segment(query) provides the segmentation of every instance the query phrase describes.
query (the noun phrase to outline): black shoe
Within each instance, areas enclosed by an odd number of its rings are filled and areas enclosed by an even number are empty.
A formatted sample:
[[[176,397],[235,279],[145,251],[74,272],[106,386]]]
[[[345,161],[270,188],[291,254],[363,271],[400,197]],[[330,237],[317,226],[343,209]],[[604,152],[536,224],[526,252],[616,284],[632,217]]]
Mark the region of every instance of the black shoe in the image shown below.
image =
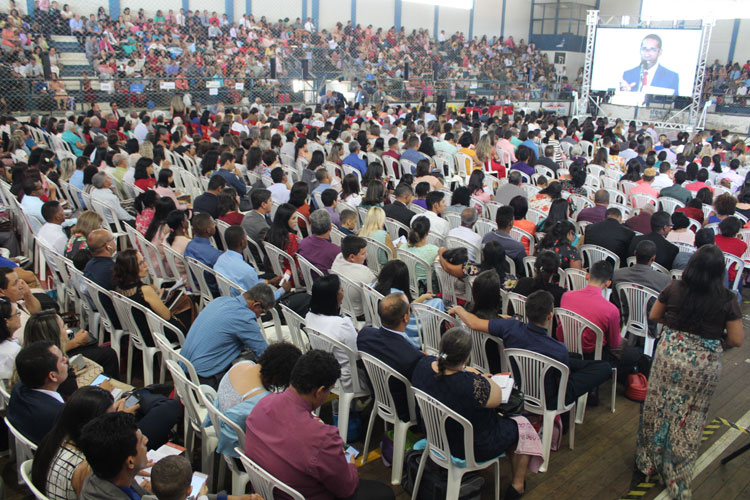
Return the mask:
[[[166,384],[152,384],[144,388],[153,394],[164,395],[162,396],[169,397],[173,390],[173,386]]]
[[[511,483],[506,490],[504,496],[503,495],[503,500],[513,500],[520,499],[523,495],[523,493],[520,493],[516,490],[515,489]]]
[[[587,406],[590,407],[598,407],[600,403],[599,396],[599,392],[598,388],[593,389],[588,395],[587,402]]]

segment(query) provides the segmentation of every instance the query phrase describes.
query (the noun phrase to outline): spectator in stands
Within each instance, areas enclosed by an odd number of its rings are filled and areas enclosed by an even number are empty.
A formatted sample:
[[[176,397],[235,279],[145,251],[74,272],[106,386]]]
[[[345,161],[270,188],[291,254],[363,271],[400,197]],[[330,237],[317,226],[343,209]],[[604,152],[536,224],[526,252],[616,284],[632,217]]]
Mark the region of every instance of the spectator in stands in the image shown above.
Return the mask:
[[[322,424],[310,413],[329,399],[331,389],[340,376],[341,370],[339,363],[332,354],[317,350],[311,350],[300,358],[292,371],[291,386],[282,393],[271,394],[260,401],[247,419],[245,451],[248,457],[278,479],[296,490],[306,498],[341,498],[391,500],[395,498],[390,487],[373,481],[359,480],[355,464],[347,462],[344,453],[344,444],[335,427]],[[309,463],[317,463],[316,468],[310,468]],[[282,442],[277,438],[281,435],[286,436]]]
[[[596,223],[604,221],[606,217],[606,211],[609,205],[610,200],[609,198],[609,194],[604,188],[596,191],[594,198],[595,206],[582,209],[577,216],[577,222],[583,222]]]
[[[186,246],[184,256],[191,257],[212,268],[221,253],[219,250],[210,243],[209,238],[215,237],[216,225],[214,220],[208,213],[202,212],[194,214],[192,223],[193,231],[193,238]]]
[[[303,235],[307,237],[309,228],[308,229],[305,221],[309,219],[311,212],[311,208],[307,201],[309,193],[307,184],[300,181],[293,184],[290,192],[289,203],[296,208],[296,212],[305,218],[298,220],[299,228]]]
[[[62,205],[57,201],[49,201],[43,204],[41,212],[45,222],[38,231],[37,236],[43,243],[47,245],[57,253],[62,255],[65,251],[68,239],[66,234],[63,229],[63,224],[66,220]],[[49,264],[54,266],[54,263]]]
[[[737,217],[730,216],[721,221],[718,228],[719,232],[715,237],[715,244],[726,254],[733,255],[742,259],[748,246],[743,240],[737,237],[737,235],[742,227],[741,221]],[[732,285],[737,274],[743,272],[742,267],[738,270],[736,264],[732,264],[728,270],[729,283]],[[739,280],[740,285],[739,294],[741,299],[741,294],[742,280]]]
[[[516,163],[512,164],[511,169],[519,171],[529,176],[529,177],[535,173],[534,169],[528,163],[531,150],[525,146],[523,147],[519,147],[516,153],[517,161]]]
[[[169,233],[164,241],[173,250],[183,257],[185,250],[191,239],[188,237],[190,225],[187,212],[180,210],[174,210],[168,214],[166,221],[166,225],[169,229]],[[184,265],[183,259],[177,259],[175,263],[179,276],[185,283],[190,283]]]
[[[636,262],[632,267],[625,266],[615,271],[613,277],[612,285],[615,290],[617,284],[625,282],[631,282],[648,287],[660,293],[665,288],[670,281],[670,276],[654,269],[651,266],[655,260],[656,254],[656,246],[652,241],[646,240],[642,240],[636,247],[635,252]],[[617,306],[620,302],[618,294],[614,292],[612,300]]]
[[[555,150],[554,146],[548,145],[544,147],[544,155],[537,160],[537,164],[548,168],[555,172],[557,171],[558,165],[554,159],[555,154]]]
[[[135,476],[148,466],[147,451],[148,438],[138,429],[135,417],[129,413],[115,412],[104,414],[92,420],[83,427],[78,443],[92,471],[83,484],[79,498],[83,500],[97,500],[112,499],[131,500],[148,494],[135,480]]]
[[[657,190],[661,193],[662,189],[673,186],[673,179],[674,173],[671,169],[671,164],[666,161],[661,161],[659,165],[659,174],[655,178],[651,186],[653,189]]]
[[[744,336],[741,311],[735,296],[724,287],[725,264],[723,255],[717,246],[707,245],[698,250],[691,259],[680,280],[673,280],[659,296],[650,313],[650,319],[664,324],[663,334],[657,345],[649,377],[649,389],[642,410],[637,442],[636,463],[638,469],[643,475],[659,474],[667,484],[668,494],[674,497],[690,497],[693,466],[701,444],[700,431],[704,426],[712,397],[719,381],[722,343],[729,347],[741,347]],[[683,463],[684,467],[673,468],[670,464]],[[665,425],[666,422],[679,422],[679,425]],[[665,447],[664,442],[676,444]]]
[[[337,255],[330,269],[330,272],[347,278],[352,281],[357,285],[361,283],[373,283],[376,277],[372,272],[364,263],[367,258],[367,249],[366,242],[363,238],[356,236],[347,236],[342,240],[341,253]],[[364,317],[364,309],[360,293],[353,294],[349,289],[344,291],[350,295],[349,298],[353,311],[351,311],[357,318]]]
[[[367,187],[366,194],[359,207],[368,210],[373,207],[383,208],[385,202],[386,192],[382,179],[373,179],[368,182]]]
[[[707,223],[708,224],[718,223],[727,218],[734,215],[736,211],[737,199],[729,193],[725,193],[716,197],[713,201],[714,213],[709,216]]]
[[[514,214],[514,227],[518,228],[532,235],[536,234],[536,224],[530,221],[525,218],[528,212],[528,202],[526,198],[522,196],[516,196],[510,200],[509,205],[513,208]],[[528,255],[530,252],[530,246],[532,242],[529,237],[523,236],[521,241]]]
[[[38,342],[20,350],[15,361],[16,369],[20,381],[13,386],[10,400],[7,407],[7,418],[18,431],[33,442],[38,444],[54,425],[64,405],[63,397],[56,390],[68,377],[68,368],[67,359],[58,347],[50,342]]]
[[[414,215],[414,212],[408,208],[414,197],[414,193],[411,187],[406,184],[399,184],[395,189],[394,194],[396,198],[394,202],[385,206],[384,210],[386,217],[394,219],[408,227]]]
[[[66,121],[64,124],[64,131],[61,135],[61,139],[70,146],[74,155],[81,157],[86,146],[85,140],[82,140],[75,132],[75,123],[71,121]],[[78,160],[77,165],[78,167]]]
[[[405,144],[405,150],[401,154],[400,159],[409,161],[413,163],[417,166],[420,160],[426,159],[429,165],[430,159],[423,153],[419,152],[420,140],[417,135],[411,135],[407,140]],[[417,175],[415,166],[410,173]]]
[[[356,140],[349,143],[349,150],[350,154],[344,158],[342,164],[350,166],[358,170],[363,177],[367,169],[367,165],[366,161],[359,157],[360,149],[361,149],[359,144]]]
[[[444,189],[442,182],[438,178],[431,174],[431,166],[429,160],[425,158],[421,158],[416,165],[415,182],[427,182],[430,186],[430,190],[439,190]]]
[[[298,347],[287,342],[277,342],[270,345],[259,358],[257,363],[248,360],[238,361],[222,378],[217,389],[217,398],[214,403],[219,410],[241,428],[244,429],[246,420],[257,403],[271,393],[288,388],[293,367],[302,354]],[[227,425],[222,423],[218,439],[217,452],[226,455],[236,457],[234,447],[243,447],[245,443],[239,443],[237,434]]]
[[[249,348],[256,357],[261,356],[267,347],[266,343],[256,319],[269,311],[275,302],[275,296],[271,288],[266,283],[259,283],[238,297],[219,297],[209,302],[199,315],[191,327],[180,353],[193,364],[201,382],[216,388],[224,375],[229,369],[244,347]]]
[[[510,232],[514,224],[514,210],[511,206],[499,208],[496,214],[496,221],[498,229],[485,235],[482,240],[482,245],[490,241],[497,241],[504,248],[506,255],[512,259],[516,265],[516,274],[523,277],[523,257],[527,256],[525,248],[522,243],[510,236]]]
[[[672,229],[667,236],[667,240],[673,243],[682,243],[690,245],[694,244],[695,233],[691,230],[689,230],[690,220],[683,212],[675,212],[671,215]]]
[[[587,275],[588,285],[583,289],[565,292],[561,298],[560,307],[575,312],[599,327],[603,333],[603,346],[608,346],[609,349],[617,349],[621,342],[620,327],[620,313],[616,306],[603,297],[602,291],[608,289],[612,283],[613,273],[612,265],[608,261],[602,260],[591,264]],[[582,347],[585,356],[595,351],[596,338],[593,332],[587,329],[583,332]],[[561,327],[558,326],[556,335],[558,339],[563,339]]]
[[[84,272],[84,276],[100,286],[107,290],[113,290],[112,273],[114,266],[113,254],[118,250],[115,239],[111,232],[104,229],[97,229],[90,233],[88,239],[88,244],[92,257],[85,266]]]
[[[509,454],[514,444],[518,446],[511,460],[512,480],[503,498],[520,498],[524,492],[526,475],[530,456],[522,453],[523,446],[540,439],[523,418],[519,423],[507,417],[500,416],[496,409],[501,404],[502,398],[500,387],[471,368],[466,368],[471,352],[472,337],[463,329],[456,327],[449,330],[441,337],[438,356],[427,356],[419,359],[410,380],[415,387],[434,397],[470,421],[474,432],[474,456],[477,461],[493,460],[504,452]],[[446,427],[447,435],[452,455],[465,459],[464,433],[461,427]],[[481,329],[480,321],[487,332],[487,320],[476,321],[477,329]],[[522,425],[524,430],[523,434],[519,431]]]
[[[144,191],[151,189],[155,186],[156,180],[154,177],[153,160],[143,157],[136,162],[134,177],[135,180],[134,185]]]
[[[241,225],[245,215],[239,211],[240,198],[235,189],[231,187],[225,187],[218,195],[217,205],[218,219],[230,225],[238,226]]]
[[[100,172],[93,176],[92,183],[94,188],[91,192],[91,199],[98,201],[112,210],[112,214],[105,212],[108,224],[114,225],[115,221],[111,218],[114,216],[118,220],[132,224],[135,218],[123,209],[119,199],[112,190],[112,180],[107,174]]]
[[[342,189],[340,195],[340,200],[357,208],[362,202],[362,198],[360,195],[360,184],[356,175],[351,173],[344,176],[342,183]]]
[[[208,214],[214,218],[218,218],[218,195],[223,190],[226,185],[226,181],[224,177],[217,174],[210,178],[206,191],[194,199],[193,204],[193,210],[197,213],[203,212]]]
[[[696,181],[688,184],[684,187],[689,190],[693,192],[697,192],[703,188],[707,188],[713,194],[713,187],[708,185],[706,182],[709,178],[709,173],[707,169],[701,168],[698,172],[696,177]]]
[[[333,274],[321,277],[314,281],[310,306],[310,310],[305,317],[305,326],[315,330],[345,345],[357,353],[357,331],[350,316],[340,316],[340,309],[343,298],[347,292],[342,285],[338,275]],[[341,383],[344,388],[351,391],[351,370],[357,370],[356,366],[350,366],[349,359],[347,355],[339,350],[333,350],[341,367]]]
[[[329,188],[321,191],[321,201],[324,209],[328,212],[331,217],[332,223],[337,227],[341,225],[340,215],[335,209],[338,202],[338,198],[339,194],[335,189]]]
[[[444,214],[446,206],[445,199],[445,194],[441,191],[430,191],[427,195],[426,199],[427,211],[422,214],[418,214],[413,217],[410,226],[419,217],[425,217],[429,219],[430,225],[429,229],[434,234],[443,237],[447,234],[450,228],[449,222],[440,216]]]
[[[248,236],[259,244],[264,240],[265,234],[270,226],[270,221],[268,217],[272,209],[272,196],[269,190],[262,188],[254,188],[250,194],[250,199],[253,209],[246,213],[242,222],[242,226]]]
[[[563,220],[555,223],[548,231],[545,236],[539,244],[540,248],[549,249],[554,251],[560,256],[561,268],[564,269],[570,268],[577,269],[582,269],[582,260],[578,250],[574,245],[575,242],[578,238],[574,224],[567,220]]]
[[[418,214],[411,223],[411,227],[407,239],[407,245],[404,250],[415,255],[426,262],[430,267],[426,269],[421,265],[416,265],[416,278],[420,283],[420,288],[426,287],[427,277],[427,273],[433,273],[432,264],[438,254],[438,247],[433,244],[427,243],[427,235],[429,234],[431,226],[430,218],[426,216]]]
[[[389,234],[384,228],[385,217],[385,213],[383,209],[378,207],[373,207],[369,209],[363,225],[357,236],[370,238],[388,247],[389,252],[379,251],[377,257],[380,264],[385,264],[391,258],[396,258],[396,250],[394,247]]]
[[[323,272],[327,274],[341,249],[336,245],[330,241],[330,234],[333,226],[331,222],[330,214],[324,209],[315,210],[310,216],[311,235],[301,241],[299,245],[298,253]]]
[[[545,233],[551,231],[551,230],[557,222],[568,221],[570,213],[570,206],[567,200],[562,198],[558,198],[553,200],[553,201],[549,208],[546,218],[539,222],[535,230]]]
[[[656,170],[653,168],[648,168],[644,170],[641,183],[631,188],[629,192],[629,197],[632,204],[634,195],[639,194],[645,194],[657,199],[660,193],[652,187],[652,185],[656,176]]]
[[[446,235],[449,236],[458,238],[468,242],[477,248],[482,248],[482,238],[479,234],[475,233],[472,229],[478,218],[477,212],[474,208],[468,207],[461,212],[461,225],[458,227],[450,230]],[[475,262],[478,257],[472,247],[467,247],[469,261]]]
[[[14,333],[21,328],[21,312],[16,304],[6,297],[0,297],[0,379],[7,380],[13,376],[16,356],[21,349],[18,339],[14,338]]]
[[[151,119],[147,112],[143,112],[140,121],[134,130],[134,136],[138,141],[140,145],[146,140],[146,137],[150,131],[150,123]]]
[[[640,207],[638,215],[634,215],[627,219],[624,225],[632,230],[642,234],[647,234],[650,230],[652,217],[656,209],[652,204],[648,203]]]
[[[297,212],[294,206],[290,204],[283,204],[277,208],[274,219],[272,224],[266,233],[264,241],[287,253],[295,260],[290,263],[286,258],[282,265],[282,271],[291,273],[291,266],[296,264],[296,255],[298,251],[301,240],[295,232],[298,224],[298,217]],[[299,284],[292,283],[295,287]]]
[[[508,183],[505,184],[499,187],[495,195],[495,201],[503,205],[509,205],[511,200],[517,196],[520,196],[524,198],[528,198],[527,192],[520,187],[522,180],[520,173],[511,171],[508,175]]]
[[[95,418],[112,410],[133,413],[139,409],[139,404],[124,410],[125,399],[120,399],[116,405],[110,392],[98,386],[84,386],[74,393],[63,408],[57,421],[50,431],[39,444],[39,448],[35,454],[31,475],[32,482],[38,489],[50,498],[77,498],[80,493],[83,481],[89,473],[89,464],[84,464],[85,458],[78,446],[83,426]]]
[[[271,172],[271,177],[273,184],[267,188],[271,193],[273,201],[279,204],[286,203],[289,201],[290,189],[287,175],[281,167],[276,167]]]
[[[537,193],[534,197],[529,200],[529,208],[539,211],[543,213],[548,213],[553,202],[556,200],[562,199],[562,186],[560,182],[552,181],[543,189]]]
[[[673,198],[685,204],[687,204],[693,197],[692,192],[684,187],[683,184],[686,179],[686,173],[682,170],[677,170],[674,174],[673,179],[674,183],[673,185],[662,188],[659,193],[659,197],[668,197]]]
[[[565,290],[560,283],[560,258],[554,251],[548,250],[542,250],[536,257],[534,265],[535,273],[533,277],[526,277],[519,279],[512,291],[528,297],[530,294],[539,290],[545,290],[553,295],[555,307],[560,307],[560,301]]]
[[[155,214],[155,203],[160,196],[153,190],[147,190],[137,196],[134,200],[133,206],[137,213],[135,220],[135,225],[137,231],[144,235],[145,234]]]
[[[153,495],[147,495],[143,498],[149,500],[188,500],[188,498],[200,498],[206,500],[263,500],[261,496],[256,494],[233,495],[219,494],[207,494],[208,488],[205,482],[200,491],[194,493],[191,483],[193,479],[193,472],[190,462],[186,457],[179,455],[171,455],[161,459],[153,466],[150,476],[150,485]]]
[[[638,244],[644,240],[649,240],[655,243],[657,249],[656,254],[656,262],[667,269],[671,269],[674,259],[679,252],[678,247],[668,241],[666,237],[672,229],[670,214],[660,211],[653,214],[651,218],[651,232],[643,235],[634,237],[630,244],[628,253],[633,255]]]
[[[220,160],[221,166],[219,169],[213,176],[220,176],[224,178],[227,185],[235,188],[240,197],[244,197],[247,191],[247,186],[242,177],[240,172],[235,163],[235,155],[228,151],[221,155]]]

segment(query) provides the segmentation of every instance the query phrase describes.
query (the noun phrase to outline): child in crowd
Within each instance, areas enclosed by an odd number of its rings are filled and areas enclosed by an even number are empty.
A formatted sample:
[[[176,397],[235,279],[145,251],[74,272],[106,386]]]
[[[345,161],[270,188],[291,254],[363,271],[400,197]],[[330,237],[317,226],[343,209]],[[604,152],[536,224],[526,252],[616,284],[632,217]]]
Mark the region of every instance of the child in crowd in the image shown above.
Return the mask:
[[[347,209],[348,210],[343,210],[340,214],[340,228],[343,233],[347,236],[351,236],[356,235],[355,229],[356,227],[356,218],[357,216],[355,212]]]
[[[191,465],[187,458],[181,455],[172,455],[159,460],[153,467],[151,473],[151,488],[154,494],[144,496],[142,500],[185,500],[189,498],[199,500],[264,500],[258,494],[248,494],[239,496],[222,494],[208,494],[205,482],[200,492],[193,493],[191,484],[193,473]]]

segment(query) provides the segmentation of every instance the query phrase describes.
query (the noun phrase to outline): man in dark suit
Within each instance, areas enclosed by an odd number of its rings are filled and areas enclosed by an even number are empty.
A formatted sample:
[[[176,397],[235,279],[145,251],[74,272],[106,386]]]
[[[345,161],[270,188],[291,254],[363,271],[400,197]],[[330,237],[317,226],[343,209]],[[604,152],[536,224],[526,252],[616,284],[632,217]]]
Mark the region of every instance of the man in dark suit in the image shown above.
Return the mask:
[[[358,349],[379,359],[410,380],[417,362],[424,356],[406,337],[405,331],[410,318],[409,303],[404,293],[394,293],[387,296],[380,302],[378,310],[382,326],[378,329],[371,327],[364,327],[357,336],[357,345]],[[405,388],[401,382],[391,380],[391,389],[399,416],[403,420],[408,421],[408,408],[406,404]]]
[[[408,184],[399,184],[395,190],[395,195],[396,199],[393,203],[386,205],[384,209],[386,217],[394,219],[410,228],[411,219],[415,216],[415,212],[408,208],[408,206],[414,197],[413,189]]]
[[[39,341],[19,351],[15,361],[20,381],[13,388],[7,410],[7,416],[12,425],[27,438],[38,444],[54,425],[64,405],[63,397],[57,392],[58,387],[67,379],[68,373],[67,359],[58,347],[49,342]]]
[[[641,65],[624,72],[620,84],[620,91],[633,91],[640,92],[645,91],[644,86],[657,87],[669,90],[656,93],[666,95],[678,95],[679,89],[679,76],[676,72],[669,70],[658,63],[658,59],[662,53],[662,42],[660,36],[653,34],[649,34],[642,41],[640,48]]]
[[[620,259],[621,265],[625,265],[626,258],[631,255],[627,251],[635,233],[622,224],[622,214],[618,208],[608,208],[605,213],[605,220],[597,223],[591,224],[586,227],[584,241],[588,244],[598,245],[607,249],[618,255]]]
[[[651,220],[651,233],[635,237],[631,242],[628,251],[628,255],[634,255],[637,245],[644,240],[649,240],[655,243],[656,247],[656,257],[655,261],[667,269],[671,269],[675,258],[679,252],[679,248],[666,239],[667,234],[671,231],[671,217],[667,212],[659,211],[652,215]]]

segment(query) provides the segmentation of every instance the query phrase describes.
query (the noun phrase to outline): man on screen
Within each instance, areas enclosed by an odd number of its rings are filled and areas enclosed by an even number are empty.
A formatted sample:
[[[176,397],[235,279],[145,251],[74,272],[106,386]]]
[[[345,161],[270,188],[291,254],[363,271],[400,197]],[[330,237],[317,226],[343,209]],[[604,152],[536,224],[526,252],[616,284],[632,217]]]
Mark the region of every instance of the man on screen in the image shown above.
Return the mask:
[[[658,60],[662,53],[662,40],[657,34],[649,34],[642,41],[640,48],[641,65],[624,72],[620,84],[620,91],[646,92],[651,94],[670,95],[678,95],[679,83],[679,75],[659,64]],[[646,87],[656,87],[649,91]]]

